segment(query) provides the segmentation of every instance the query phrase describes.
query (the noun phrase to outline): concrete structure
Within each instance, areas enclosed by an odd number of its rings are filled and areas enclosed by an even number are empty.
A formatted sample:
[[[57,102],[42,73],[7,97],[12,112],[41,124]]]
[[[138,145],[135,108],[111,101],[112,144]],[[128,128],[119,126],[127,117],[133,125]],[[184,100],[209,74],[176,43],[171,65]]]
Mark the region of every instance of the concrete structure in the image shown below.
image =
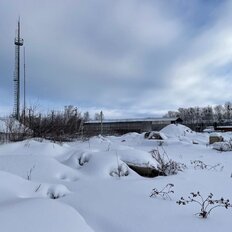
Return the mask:
[[[223,142],[224,140],[222,136],[220,134],[216,133],[212,133],[211,135],[210,133],[209,140],[209,144],[212,144],[216,142]]]
[[[103,135],[113,135],[117,134],[119,135],[124,134],[130,132],[135,132],[139,133],[156,130],[157,131],[170,124],[177,123],[183,123],[182,119],[178,118],[142,118],[138,119],[128,119],[112,120],[94,121],[88,121],[84,123],[84,135],[90,136],[95,135],[101,134],[101,130]]]

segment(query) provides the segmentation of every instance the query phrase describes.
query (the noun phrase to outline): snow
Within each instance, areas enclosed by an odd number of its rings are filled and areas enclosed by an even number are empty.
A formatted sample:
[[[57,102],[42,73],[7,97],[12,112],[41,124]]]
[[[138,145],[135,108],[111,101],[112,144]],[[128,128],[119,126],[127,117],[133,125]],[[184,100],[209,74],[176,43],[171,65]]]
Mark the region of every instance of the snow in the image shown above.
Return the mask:
[[[28,128],[27,128],[18,121],[16,119],[10,118],[0,118],[0,133],[9,133],[10,131],[13,132],[21,133],[25,132],[26,129],[28,132]]]
[[[216,143],[212,143],[214,144],[212,145],[215,150],[222,151],[232,151],[232,146],[231,142],[214,142]]]
[[[179,124],[171,124],[167,126],[160,131],[166,135],[166,136],[171,137],[185,136],[187,134],[193,133],[193,131],[189,128],[183,125]]]
[[[66,231],[95,232],[122,232],[160,231],[165,232],[174,231],[183,232],[208,231],[212,232],[229,231],[231,226],[232,207],[227,210],[221,207],[215,209],[207,219],[202,219],[195,215],[199,210],[198,204],[189,204],[185,206],[180,206],[176,203],[182,196],[187,198],[191,192],[199,191],[205,198],[211,191],[215,198],[225,197],[232,200],[232,151],[222,152],[215,150],[213,145],[209,145],[209,133],[197,133],[182,125],[170,125],[160,131],[164,137],[162,144],[158,141],[145,139],[144,134],[130,133],[120,136],[97,136],[85,141],[79,141],[61,144],[39,139],[30,139],[25,141],[0,145],[0,219],[1,231],[8,232],[51,231],[62,232]],[[157,163],[152,157],[150,151],[156,149],[166,153],[169,159],[185,164],[187,168],[175,175],[148,178],[140,176],[128,167],[130,163],[140,166],[156,167]],[[174,184],[174,193],[170,194],[171,200],[165,200],[161,197],[149,198],[152,188],[162,189],[168,183]],[[208,165],[214,166],[218,164],[224,168],[206,169],[201,169],[194,166],[193,160],[199,160]],[[220,133],[228,141],[232,137],[232,133]],[[122,175],[116,175],[120,169]]]
[[[75,231],[92,232],[91,228],[86,223],[82,216],[70,206],[66,205],[59,201],[51,200],[49,195],[44,191],[47,187],[48,192],[63,193],[67,193],[67,188],[64,186],[58,186],[51,185],[43,186],[43,191],[37,191],[38,187],[38,184],[23,179],[8,172],[0,171],[0,183],[1,181],[0,190],[1,194],[0,201],[0,217],[1,231],[9,232],[22,231],[26,232],[37,231],[43,231],[47,232],[56,231]]]
[[[37,232],[44,231],[42,232],[61,231],[65,231],[74,232],[78,231],[83,232],[91,232],[91,229],[86,223],[79,213],[71,207],[56,201],[49,200],[45,199],[38,199],[34,200],[30,199],[20,200],[7,205],[1,206],[0,217],[1,228],[4,228],[3,231],[11,232],[19,231],[30,232],[32,231]]]
[[[156,131],[150,131],[152,132],[148,132],[148,136],[144,136],[148,138],[146,139],[155,139],[160,138],[162,140],[168,139],[167,138],[164,133]]]

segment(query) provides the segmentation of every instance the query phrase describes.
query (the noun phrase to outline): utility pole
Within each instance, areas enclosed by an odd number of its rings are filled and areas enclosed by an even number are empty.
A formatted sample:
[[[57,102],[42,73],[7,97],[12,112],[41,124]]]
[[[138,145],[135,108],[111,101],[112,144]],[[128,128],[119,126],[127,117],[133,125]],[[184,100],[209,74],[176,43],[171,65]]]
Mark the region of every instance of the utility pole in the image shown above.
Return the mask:
[[[103,133],[103,112],[101,110],[100,114],[100,118],[101,126],[101,136]]]

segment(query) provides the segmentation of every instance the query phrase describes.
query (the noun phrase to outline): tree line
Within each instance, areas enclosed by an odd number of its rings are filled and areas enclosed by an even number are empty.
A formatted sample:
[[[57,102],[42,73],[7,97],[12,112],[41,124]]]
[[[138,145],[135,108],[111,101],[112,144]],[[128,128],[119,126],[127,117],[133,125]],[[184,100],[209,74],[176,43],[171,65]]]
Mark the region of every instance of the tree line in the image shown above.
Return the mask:
[[[197,107],[180,108],[176,111],[169,111],[163,116],[166,117],[180,117],[183,121],[184,123],[189,124],[198,124],[202,123],[211,124],[215,123],[220,124],[227,124],[231,122],[232,122],[232,103],[230,102],[225,102],[225,104],[223,105],[201,107],[195,106]]]
[[[35,137],[44,138],[56,141],[71,141],[71,140],[79,137],[84,136],[83,131],[83,123],[91,119],[88,111],[83,113],[80,112],[77,107],[72,105],[64,106],[64,109],[58,111],[52,110],[45,114],[40,113],[37,109],[37,107],[31,107],[21,113],[20,118],[20,122],[23,128],[17,129],[20,133],[17,133],[13,126],[14,120],[9,120],[8,126],[11,136],[11,140],[21,140],[28,136],[31,137]],[[100,113],[95,113],[94,117],[95,121],[99,119],[100,115],[103,117],[100,111]],[[24,130],[24,133],[21,131]]]

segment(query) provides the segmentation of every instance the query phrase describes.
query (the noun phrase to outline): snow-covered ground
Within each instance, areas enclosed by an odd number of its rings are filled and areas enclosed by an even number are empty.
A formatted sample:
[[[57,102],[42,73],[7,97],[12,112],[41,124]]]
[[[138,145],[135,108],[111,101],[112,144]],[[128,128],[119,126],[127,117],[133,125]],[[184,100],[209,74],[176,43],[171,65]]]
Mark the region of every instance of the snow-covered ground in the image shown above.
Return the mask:
[[[33,139],[20,142],[0,145],[0,231],[7,232],[34,232],[38,231],[49,232],[120,232],[142,232],[146,231],[185,232],[207,231],[214,232],[231,230],[232,208],[226,209],[222,207],[216,208],[206,220],[195,215],[199,210],[199,205],[192,203],[185,206],[180,206],[176,203],[182,196],[187,198],[191,192],[199,191],[205,198],[211,191],[215,198],[225,197],[232,200],[232,152],[221,152],[214,150],[212,146],[208,146],[209,135],[194,132],[183,126],[170,125],[161,131],[166,139],[162,141],[144,139],[144,134],[131,133],[118,137],[112,136],[104,137],[100,136],[94,137],[87,141],[79,141],[71,143],[57,144],[45,140]],[[151,178],[141,177],[126,165],[130,163],[143,166],[156,167],[157,163],[151,155],[150,150],[159,149],[161,153],[165,150],[169,158],[184,164],[188,167],[176,175]],[[168,183],[174,184],[174,193],[170,194],[171,199],[165,200],[161,197],[149,198],[153,188],[161,189]],[[200,169],[194,166],[194,160],[199,160],[208,165],[219,165],[214,169]],[[118,167],[120,167],[125,176],[117,177]],[[231,133],[221,134],[228,140],[232,135]]]

